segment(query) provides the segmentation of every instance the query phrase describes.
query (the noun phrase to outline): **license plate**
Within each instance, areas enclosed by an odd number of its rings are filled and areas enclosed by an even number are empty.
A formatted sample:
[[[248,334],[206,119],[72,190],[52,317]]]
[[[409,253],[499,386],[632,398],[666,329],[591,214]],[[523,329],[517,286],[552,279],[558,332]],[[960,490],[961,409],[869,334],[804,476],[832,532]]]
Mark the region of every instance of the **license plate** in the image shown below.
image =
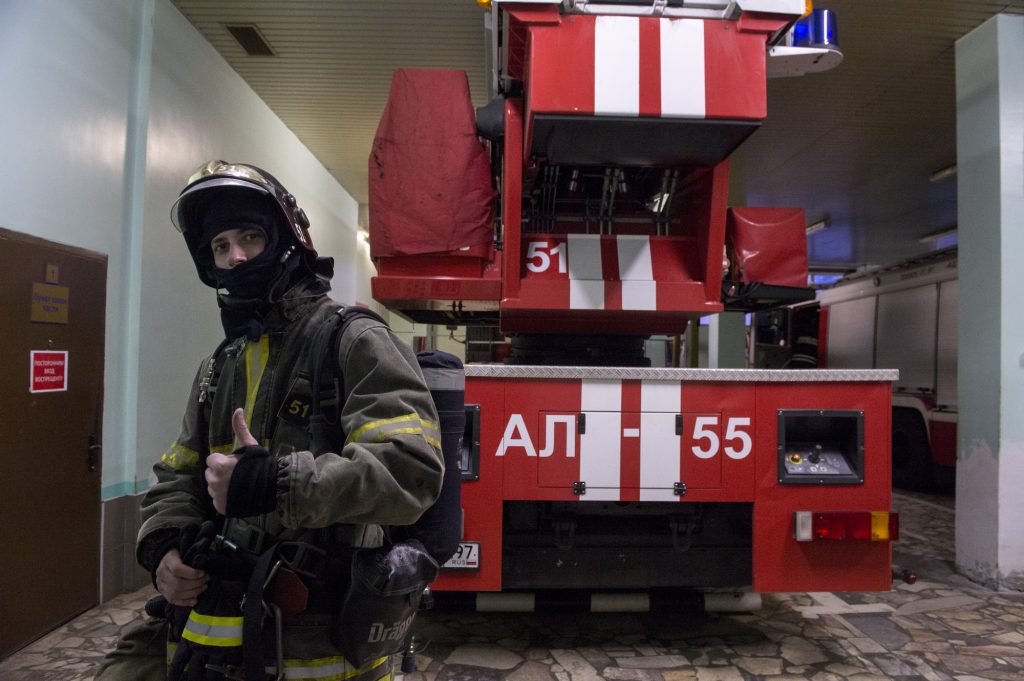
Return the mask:
[[[478,570],[480,566],[480,546],[479,542],[460,542],[457,550],[453,556],[442,566],[444,569],[463,570]]]

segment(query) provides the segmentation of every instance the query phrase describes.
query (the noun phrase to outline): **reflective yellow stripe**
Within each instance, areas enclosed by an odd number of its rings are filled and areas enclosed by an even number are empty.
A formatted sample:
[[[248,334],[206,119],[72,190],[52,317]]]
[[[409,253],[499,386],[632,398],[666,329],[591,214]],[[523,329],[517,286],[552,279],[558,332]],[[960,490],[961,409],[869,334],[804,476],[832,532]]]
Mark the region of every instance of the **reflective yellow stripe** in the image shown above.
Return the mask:
[[[243,618],[239,616],[227,617],[212,616],[198,613],[193,610],[189,614],[188,620],[182,634],[182,638],[201,645],[221,647],[235,647],[242,645],[242,628]]]
[[[269,353],[269,336],[265,334],[256,342],[247,344],[245,354],[245,365],[247,382],[245,412],[247,425],[251,427],[253,411],[261,380],[268,361]]]
[[[182,445],[175,441],[161,457],[161,462],[170,467],[176,471],[187,472],[192,472],[197,469],[199,462],[199,454],[195,451]]]
[[[383,681],[391,678],[390,672],[380,677],[375,675],[384,671],[379,668],[389,662],[387,657],[379,658],[359,668],[355,668],[340,656],[304,660],[298,659],[285,659],[284,664],[284,678],[293,681],[357,681],[362,677]],[[268,667],[267,673],[276,673],[276,669]]]
[[[162,456],[161,461],[176,471],[181,472],[193,472],[197,469],[199,462],[199,454],[195,451],[180,444],[175,441]],[[210,453],[222,453],[226,454],[234,451],[235,447],[232,443],[214,446],[210,448]]]
[[[347,442],[357,442],[372,443],[383,442],[398,434],[410,434],[423,436],[432,446],[440,447],[440,436],[437,422],[420,418],[417,414],[411,413],[398,417],[368,422],[356,430],[347,438]]]

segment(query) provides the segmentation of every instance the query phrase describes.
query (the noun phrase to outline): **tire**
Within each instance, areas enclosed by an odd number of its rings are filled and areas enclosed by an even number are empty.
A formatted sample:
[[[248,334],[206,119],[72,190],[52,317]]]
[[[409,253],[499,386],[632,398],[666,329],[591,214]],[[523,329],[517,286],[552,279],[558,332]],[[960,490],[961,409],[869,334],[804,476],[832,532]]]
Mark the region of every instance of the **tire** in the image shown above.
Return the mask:
[[[933,483],[933,467],[931,457],[931,452],[924,421],[915,409],[896,406],[893,410],[892,427],[892,486],[910,490],[920,490],[929,488]]]

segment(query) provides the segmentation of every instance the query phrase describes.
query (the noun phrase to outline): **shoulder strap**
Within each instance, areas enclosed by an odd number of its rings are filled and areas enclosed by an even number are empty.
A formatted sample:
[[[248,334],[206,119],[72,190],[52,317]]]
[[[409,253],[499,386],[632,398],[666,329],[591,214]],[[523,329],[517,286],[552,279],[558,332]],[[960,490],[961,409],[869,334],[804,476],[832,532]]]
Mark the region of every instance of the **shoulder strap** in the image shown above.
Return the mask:
[[[228,339],[224,339],[219,344],[212,355],[205,360],[200,370],[201,375],[197,400],[201,404],[209,402],[211,403],[215,394],[218,381],[222,368],[221,356],[225,350],[232,342]]]
[[[310,449],[314,455],[335,449],[339,441],[343,439],[344,433],[340,425],[340,416],[345,393],[343,373],[338,363],[338,343],[344,330],[350,322],[361,317],[369,317],[387,325],[386,321],[378,314],[367,308],[359,306],[343,306],[325,320],[309,339],[305,352],[306,364],[305,370],[310,379],[312,393],[309,426],[311,440]],[[324,406],[331,408],[333,418],[325,417]],[[320,398],[325,388],[330,397],[325,401]]]

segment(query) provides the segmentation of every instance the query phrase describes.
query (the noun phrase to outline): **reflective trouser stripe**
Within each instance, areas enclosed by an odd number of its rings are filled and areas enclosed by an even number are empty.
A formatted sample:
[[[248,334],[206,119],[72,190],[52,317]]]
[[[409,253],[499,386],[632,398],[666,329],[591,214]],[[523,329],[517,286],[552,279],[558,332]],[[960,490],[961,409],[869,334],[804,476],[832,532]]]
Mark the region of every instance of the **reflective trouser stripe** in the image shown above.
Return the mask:
[[[302,660],[296,659],[285,659],[284,664],[284,678],[293,681],[379,681],[391,678],[387,657],[379,658],[356,669],[341,656]],[[275,675],[277,670],[272,667],[267,667],[267,672]]]
[[[197,644],[218,647],[236,647],[242,645],[243,621],[242,617],[218,617],[197,613],[193,610],[190,614],[182,634],[182,638]]]

